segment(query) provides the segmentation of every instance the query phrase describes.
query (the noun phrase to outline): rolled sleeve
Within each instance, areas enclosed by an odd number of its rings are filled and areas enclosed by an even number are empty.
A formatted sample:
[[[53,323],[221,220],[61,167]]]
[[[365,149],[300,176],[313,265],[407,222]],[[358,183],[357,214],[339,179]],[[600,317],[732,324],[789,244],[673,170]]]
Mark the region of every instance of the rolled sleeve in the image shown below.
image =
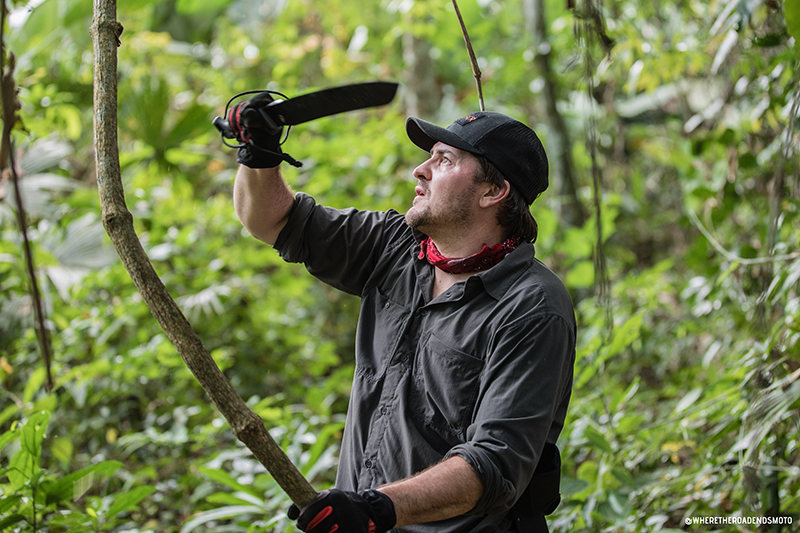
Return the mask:
[[[373,272],[376,263],[390,241],[401,234],[407,234],[407,239],[411,239],[411,231],[405,223],[403,216],[392,210],[384,212],[360,211],[353,208],[335,209],[317,204],[312,197],[304,193],[298,193],[286,224],[275,243],[274,247],[285,261],[304,264],[310,273],[322,281],[347,293],[361,295],[364,287]]]
[[[308,220],[316,205],[314,199],[310,196],[304,193],[297,193],[286,224],[280,233],[274,245],[274,249],[278,251],[279,255],[287,262],[298,263],[304,262],[308,254],[308,248],[306,240],[303,237]]]
[[[527,487],[550,434],[553,441],[563,425],[563,418],[570,394],[574,361],[575,331],[571,322],[557,315],[523,318],[501,331],[484,371],[474,418],[467,430],[467,441],[449,450],[448,456],[460,456],[471,465],[483,483],[484,492],[471,514],[495,514],[509,511]],[[562,419],[554,420],[558,414]]]

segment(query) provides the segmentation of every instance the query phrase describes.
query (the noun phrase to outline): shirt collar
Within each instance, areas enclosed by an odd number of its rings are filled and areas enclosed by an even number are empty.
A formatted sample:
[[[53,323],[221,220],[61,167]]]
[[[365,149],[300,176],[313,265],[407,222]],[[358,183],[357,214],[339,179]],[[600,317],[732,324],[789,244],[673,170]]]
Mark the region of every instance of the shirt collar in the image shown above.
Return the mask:
[[[485,291],[496,300],[502,299],[510,288],[535,261],[535,249],[533,243],[521,243],[517,248],[496,265],[488,270],[476,274],[467,279],[466,285],[480,281]],[[432,283],[433,266],[424,259],[418,259],[419,244],[426,236],[414,229],[415,244],[409,250],[415,259],[414,263],[419,278],[427,283]]]
[[[484,288],[488,294],[498,301],[503,298],[512,285],[531,267],[535,258],[535,249],[533,243],[521,243],[517,248],[496,265],[488,270],[477,274],[469,279],[476,278],[482,282]]]

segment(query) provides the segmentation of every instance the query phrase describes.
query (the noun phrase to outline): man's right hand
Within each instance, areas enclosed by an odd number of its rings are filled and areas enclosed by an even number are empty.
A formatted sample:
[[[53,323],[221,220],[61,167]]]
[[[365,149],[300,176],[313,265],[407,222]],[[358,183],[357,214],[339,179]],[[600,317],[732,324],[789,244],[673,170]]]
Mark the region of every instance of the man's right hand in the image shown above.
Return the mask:
[[[307,506],[301,512],[295,505],[291,506],[288,515],[290,519],[297,519],[297,526],[306,533],[385,533],[396,525],[396,517],[393,503],[389,497],[379,491],[371,490],[360,493],[332,489],[323,491]]]
[[[280,145],[283,128],[279,128],[277,132],[272,131],[257,110],[266,106],[274,100],[268,92],[260,92],[249,100],[238,104],[231,109],[227,117],[231,128],[238,141],[245,146],[239,147],[237,160],[239,163],[251,168],[270,168],[277,167],[284,158]]]

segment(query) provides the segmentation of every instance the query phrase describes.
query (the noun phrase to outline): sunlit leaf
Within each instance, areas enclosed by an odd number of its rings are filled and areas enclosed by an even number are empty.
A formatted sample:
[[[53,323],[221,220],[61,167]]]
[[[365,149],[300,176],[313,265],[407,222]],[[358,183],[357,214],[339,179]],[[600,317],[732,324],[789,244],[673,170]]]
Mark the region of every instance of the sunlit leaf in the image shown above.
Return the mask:
[[[684,411],[693,405],[699,399],[703,392],[702,388],[695,388],[687,394],[679,401],[674,410],[674,413],[680,413]]]
[[[139,502],[155,491],[155,487],[147,485],[149,486],[139,486],[125,492],[119,493],[115,496],[113,504],[106,513],[107,517],[111,518],[122,512],[135,508]]]
[[[21,489],[31,478],[39,468],[38,462],[38,458],[33,456],[23,447],[12,457],[9,463],[9,469],[7,473],[8,478],[11,485],[15,490]]]
[[[189,533],[205,523],[215,520],[221,520],[239,517],[245,517],[249,515],[259,514],[263,514],[263,510],[255,506],[226,506],[215,510],[198,513],[192,518],[184,523],[179,533]]]
[[[800,47],[800,3],[790,0],[783,1],[784,14],[788,33],[795,39],[794,47]]]
[[[0,452],[8,444],[16,439],[20,437],[20,432],[19,428],[14,430],[10,430],[3,433],[0,437]]]
[[[0,529],[4,529],[21,522],[26,520],[25,516],[18,514],[13,514],[0,520]]]
[[[176,6],[177,12],[185,14],[193,14],[205,12],[212,12],[220,10],[231,4],[233,0],[178,0]]]
[[[94,486],[103,482],[116,471],[122,467],[122,463],[115,461],[106,461],[87,467],[62,477],[55,481],[42,483],[42,489],[46,496],[46,504],[49,504],[70,499],[77,499]]]
[[[42,449],[42,440],[46,432],[50,419],[50,412],[40,412],[31,416],[22,428],[21,441],[23,448],[33,457],[38,461],[41,455]]]
[[[256,497],[260,494],[251,487],[243,485],[238,482],[228,473],[218,469],[213,469],[205,467],[200,467],[199,469],[203,474],[211,479],[232,489],[235,491],[239,491],[244,493],[248,493]]]

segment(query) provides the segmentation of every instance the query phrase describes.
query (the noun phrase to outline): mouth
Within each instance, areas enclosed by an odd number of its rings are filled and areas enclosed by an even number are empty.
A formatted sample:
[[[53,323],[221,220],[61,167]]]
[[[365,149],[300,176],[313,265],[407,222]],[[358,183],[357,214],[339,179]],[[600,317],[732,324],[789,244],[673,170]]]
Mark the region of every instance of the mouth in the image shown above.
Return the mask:
[[[422,187],[418,185],[418,186],[415,187],[415,192],[417,196],[425,196],[425,193]]]

